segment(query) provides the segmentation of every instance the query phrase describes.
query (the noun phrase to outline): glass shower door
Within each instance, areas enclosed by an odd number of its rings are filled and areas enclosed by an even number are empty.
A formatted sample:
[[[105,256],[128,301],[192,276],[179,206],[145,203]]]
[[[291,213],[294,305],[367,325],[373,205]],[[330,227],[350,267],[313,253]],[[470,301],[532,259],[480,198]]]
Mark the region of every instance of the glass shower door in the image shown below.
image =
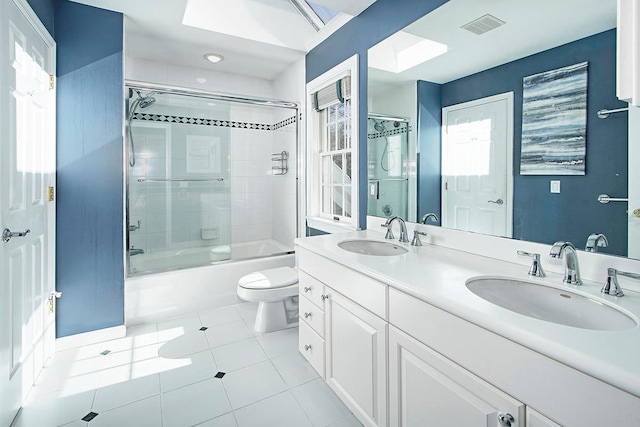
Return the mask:
[[[231,253],[229,151],[229,133],[228,129],[202,125],[200,118],[210,107],[202,99],[173,94],[141,94],[134,92],[130,110],[128,138],[128,248],[129,270],[130,274],[176,269],[208,264],[212,262],[228,260]],[[224,115],[224,108],[217,115]]]

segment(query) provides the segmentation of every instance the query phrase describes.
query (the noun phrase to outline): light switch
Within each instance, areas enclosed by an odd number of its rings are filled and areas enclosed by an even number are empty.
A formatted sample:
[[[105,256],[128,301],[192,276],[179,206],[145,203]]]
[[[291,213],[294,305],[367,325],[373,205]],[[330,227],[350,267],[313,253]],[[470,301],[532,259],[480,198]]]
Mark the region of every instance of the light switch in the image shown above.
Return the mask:
[[[553,180],[551,181],[550,182],[550,193],[560,193],[560,180]]]

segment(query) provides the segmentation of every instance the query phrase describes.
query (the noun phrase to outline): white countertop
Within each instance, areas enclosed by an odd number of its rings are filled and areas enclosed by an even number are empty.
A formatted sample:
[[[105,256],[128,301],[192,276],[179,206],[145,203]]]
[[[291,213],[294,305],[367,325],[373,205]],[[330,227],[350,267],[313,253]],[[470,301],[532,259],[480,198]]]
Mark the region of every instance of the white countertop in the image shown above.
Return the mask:
[[[639,323],[640,315],[640,293],[625,290],[625,296],[620,298],[600,294],[601,283],[587,281],[581,286],[569,286],[562,283],[562,275],[548,272],[545,278],[529,277],[525,266],[469,253],[426,244],[419,247],[402,244],[409,251],[405,254],[394,256],[374,256],[357,254],[338,248],[337,242],[352,239],[369,239],[389,242],[382,233],[366,230],[355,232],[334,234],[296,239],[297,245],[357,271],[526,347],[634,395],[640,398],[640,326],[624,331],[597,331],[565,326],[528,317],[497,306],[475,295],[465,285],[468,279],[479,276],[498,276],[539,283],[580,294],[616,307]]]

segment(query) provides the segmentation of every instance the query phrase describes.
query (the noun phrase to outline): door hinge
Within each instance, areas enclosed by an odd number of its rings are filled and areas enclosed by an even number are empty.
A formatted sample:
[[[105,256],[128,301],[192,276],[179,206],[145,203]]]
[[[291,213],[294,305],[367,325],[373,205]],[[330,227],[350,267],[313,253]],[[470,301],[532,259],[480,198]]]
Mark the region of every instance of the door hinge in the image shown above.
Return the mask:
[[[49,314],[53,314],[55,310],[55,300],[61,297],[62,296],[62,292],[55,291],[50,293],[48,300],[49,304]]]
[[[445,182],[445,191],[448,191],[448,182]]]
[[[55,86],[55,76],[52,74],[50,74],[49,77],[49,90],[54,90]]]
[[[48,195],[48,201],[50,202],[54,201],[55,195],[54,187],[49,185],[47,193]]]

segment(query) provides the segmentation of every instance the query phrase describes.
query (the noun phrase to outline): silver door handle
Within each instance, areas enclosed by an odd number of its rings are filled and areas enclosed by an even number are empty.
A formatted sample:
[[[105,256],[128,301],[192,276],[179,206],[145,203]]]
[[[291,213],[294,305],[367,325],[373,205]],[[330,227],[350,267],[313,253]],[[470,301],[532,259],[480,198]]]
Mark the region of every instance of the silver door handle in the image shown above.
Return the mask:
[[[13,237],[24,237],[28,234],[30,233],[30,229],[26,229],[25,231],[21,232],[11,232],[11,230],[7,228],[5,228],[2,233],[2,241],[5,243],[9,242]]]
[[[492,203],[500,205],[504,204],[504,201],[502,199],[498,199],[494,201],[490,200],[489,199],[488,203]]]

